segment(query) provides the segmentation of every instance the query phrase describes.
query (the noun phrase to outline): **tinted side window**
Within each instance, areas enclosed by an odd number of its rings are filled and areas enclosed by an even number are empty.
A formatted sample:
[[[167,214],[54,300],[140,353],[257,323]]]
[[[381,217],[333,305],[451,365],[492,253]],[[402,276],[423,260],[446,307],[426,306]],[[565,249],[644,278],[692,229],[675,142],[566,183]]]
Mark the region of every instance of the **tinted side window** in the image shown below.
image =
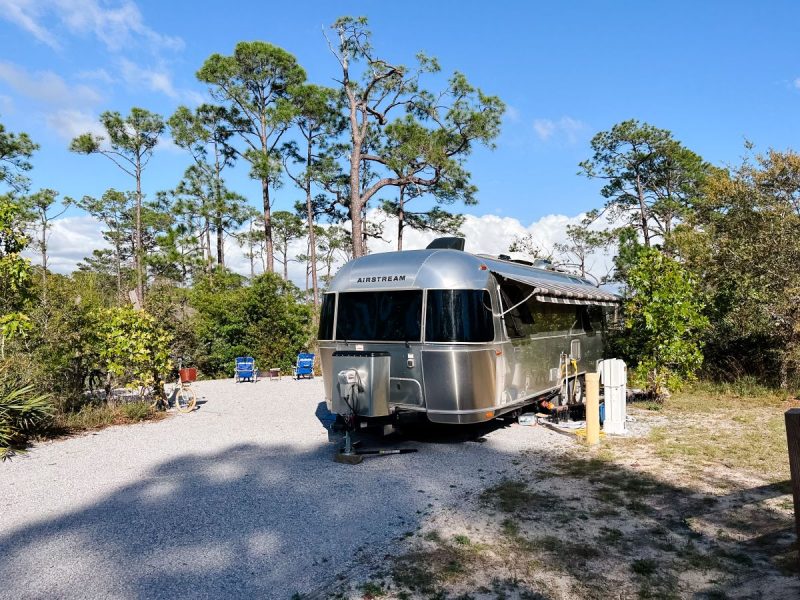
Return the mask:
[[[335,293],[324,294],[322,301],[318,334],[318,340],[333,340],[335,305]]]
[[[429,290],[427,298],[426,319],[426,341],[441,342],[487,342],[494,340],[493,320],[490,295],[487,290]]]
[[[397,290],[377,292],[355,292],[339,293],[336,332],[336,339],[341,340],[368,341],[420,341],[421,334],[422,290]]]
[[[573,328],[577,321],[577,313],[575,305],[569,305],[535,301],[531,303],[534,320],[534,332],[537,333],[563,331],[567,331]]]

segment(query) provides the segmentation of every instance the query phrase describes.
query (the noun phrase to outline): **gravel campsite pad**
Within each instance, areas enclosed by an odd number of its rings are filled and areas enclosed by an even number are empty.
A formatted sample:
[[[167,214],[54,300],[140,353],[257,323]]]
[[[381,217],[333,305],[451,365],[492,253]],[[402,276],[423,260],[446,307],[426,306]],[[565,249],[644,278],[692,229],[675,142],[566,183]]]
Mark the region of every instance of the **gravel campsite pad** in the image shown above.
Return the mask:
[[[392,546],[421,528],[424,522],[478,496],[488,485],[512,476],[519,455],[559,452],[573,444],[568,438],[540,427],[490,425],[479,431],[434,433],[381,442],[419,449],[418,453],[368,459],[356,467],[333,462],[337,444],[329,439],[321,380],[295,381],[287,379],[235,384],[231,379],[197,383],[199,409],[189,415],[176,415],[162,421],[108,429],[35,446],[28,453],[0,465],[0,597],[15,598],[192,598],[238,596],[286,598],[320,589],[349,575],[360,564],[389,552]]]

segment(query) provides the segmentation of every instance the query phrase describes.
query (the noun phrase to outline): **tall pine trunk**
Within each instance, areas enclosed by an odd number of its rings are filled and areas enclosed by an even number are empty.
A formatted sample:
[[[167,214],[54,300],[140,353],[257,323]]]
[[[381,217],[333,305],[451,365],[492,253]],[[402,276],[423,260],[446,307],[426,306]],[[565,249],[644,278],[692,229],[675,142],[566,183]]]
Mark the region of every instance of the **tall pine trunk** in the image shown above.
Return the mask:
[[[274,250],[272,234],[271,211],[269,189],[269,181],[265,177],[262,182],[263,207],[265,242],[265,272],[274,272]]]
[[[141,165],[141,156],[137,155],[135,174],[137,187],[136,194],[135,221],[135,263],[137,282],[137,286],[136,291],[138,300],[141,306],[144,306],[144,281],[142,263],[142,229],[141,216],[142,202],[141,179],[142,166]]]
[[[400,186],[399,190],[398,213],[397,212],[398,220],[398,242],[397,247],[398,251],[402,251],[403,240],[404,220],[404,186]]]
[[[314,215],[311,191],[311,180],[307,173],[306,178],[306,205],[308,232],[309,251],[312,287],[313,291],[313,304],[316,309],[319,303],[319,294],[317,270],[316,259],[316,244]],[[307,145],[307,172],[311,168],[312,160],[312,147],[310,139]],[[307,270],[307,279],[308,277],[308,267]],[[308,288],[308,282],[305,287]]]

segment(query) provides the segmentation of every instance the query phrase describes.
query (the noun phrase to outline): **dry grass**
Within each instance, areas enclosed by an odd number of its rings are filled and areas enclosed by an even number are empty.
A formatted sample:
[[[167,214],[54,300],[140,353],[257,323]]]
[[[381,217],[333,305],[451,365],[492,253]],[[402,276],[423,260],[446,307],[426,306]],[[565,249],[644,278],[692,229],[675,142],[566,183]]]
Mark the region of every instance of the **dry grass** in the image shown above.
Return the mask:
[[[63,412],[56,415],[51,429],[47,431],[43,437],[57,437],[86,431],[102,429],[109,426],[130,424],[150,420],[159,420],[165,417],[166,413],[155,410],[149,402],[132,402],[119,405],[102,404],[96,405],[87,405],[77,412]]]
[[[670,398],[656,411],[648,410],[648,405],[635,405],[642,417],[652,414],[666,422],[653,426],[647,438],[656,456],[671,463],[678,462],[694,470],[721,466],[766,478],[773,482],[786,480],[789,475],[783,413],[790,407],[800,406],[800,402],[788,395],[753,385],[739,384],[711,385],[706,384],[693,387]],[[611,441],[607,447],[628,447],[641,444],[641,440],[633,439],[627,442]]]

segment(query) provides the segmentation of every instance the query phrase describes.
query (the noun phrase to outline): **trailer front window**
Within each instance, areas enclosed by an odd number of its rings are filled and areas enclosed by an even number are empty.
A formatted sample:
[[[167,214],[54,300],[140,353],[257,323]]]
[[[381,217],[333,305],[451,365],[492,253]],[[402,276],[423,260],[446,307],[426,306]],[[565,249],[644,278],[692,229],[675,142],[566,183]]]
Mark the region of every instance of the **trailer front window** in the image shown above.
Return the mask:
[[[488,342],[494,339],[493,321],[490,294],[485,290],[428,290],[426,316],[426,341],[435,342]]]
[[[344,292],[339,294],[336,333],[336,340],[369,341],[420,341],[421,333],[422,290],[393,290],[377,292]]]
[[[332,293],[328,293],[323,296],[322,304],[320,314],[320,320],[318,334],[318,340],[332,340],[334,327],[335,303],[336,296]]]

